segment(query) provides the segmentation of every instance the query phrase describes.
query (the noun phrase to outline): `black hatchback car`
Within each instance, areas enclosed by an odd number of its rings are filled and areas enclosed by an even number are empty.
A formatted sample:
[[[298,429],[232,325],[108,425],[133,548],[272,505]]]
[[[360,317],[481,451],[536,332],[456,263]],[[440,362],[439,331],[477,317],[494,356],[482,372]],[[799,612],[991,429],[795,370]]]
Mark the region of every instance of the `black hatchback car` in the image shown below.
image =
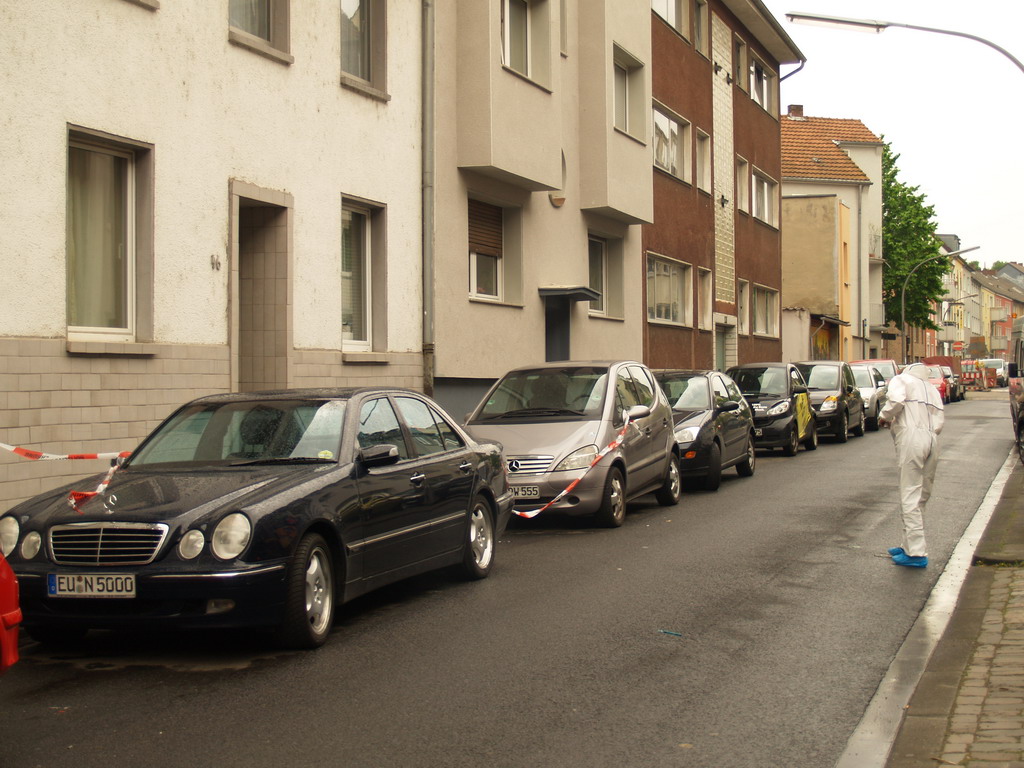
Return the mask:
[[[753,410],[755,442],[757,448],[770,448],[781,447],[786,455],[795,456],[801,444],[808,450],[815,450],[817,446],[817,426],[804,379],[797,367],[793,363],[767,362],[745,364],[728,369],[727,373],[735,382]]]
[[[841,361],[825,360],[800,362],[795,363],[807,383],[812,406],[815,410],[819,432],[832,434],[841,444],[847,442],[850,430],[856,436],[863,436],[865,432],[865,414],[864,401],[850,365]]]
[[[716,371],[700,370],[666,370],[654,370],[655,376],[669,400],[673,413],[675,438],[679,449],[681,475],[688,486],[697,483],[706,490],[718,490],[723,469],[735,466],[740,477],[750,477],[754,472],[756,459],[753,412],[736,385],[727,375]]]
[[[169,416],[114,472],[102,492],[95,476],[40,495],[0,515],[0,545],[20,583],[25,629],[34,639],[68,641],[93,628],[147,628],[274,627],[285,646],[314,648],[327,640],[336,604],[407,576],[454,564],[469,578],[485,578],[492,568],[497,537],[507,524],[513,502],[500,447],[471,439],[437,404],[418,393],[399,389],[363,388],[340,390],[303,390],[215,395],[193,400]],[[94,490],[83,502],[68,492]]]

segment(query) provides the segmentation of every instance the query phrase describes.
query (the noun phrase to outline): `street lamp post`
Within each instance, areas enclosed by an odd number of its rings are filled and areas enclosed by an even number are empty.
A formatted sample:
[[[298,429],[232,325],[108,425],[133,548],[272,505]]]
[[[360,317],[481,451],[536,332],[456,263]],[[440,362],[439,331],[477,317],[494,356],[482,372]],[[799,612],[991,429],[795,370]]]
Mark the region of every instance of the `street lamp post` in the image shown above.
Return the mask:
[[[909,272],[904,281],[901,292],[901,326],[903,354],[903,363],[905,366],[908,362],[908,343],[905,316],[905,295],[907,286],[911,277],[918,268],[929,262],[942,258],[948,258],[979,249],[981,246],[974,246],[969,248],[959,250],[948,253],[941,253],[925,259],[917,263]]]
[[[802,23],[823,26],[831,26],[846,27],[866,31],[880,33],[890,27],[896,27],[966,38],[983,44],[992,48],[1010,59],[1024,73],[1024,64],[1003,48],[988,40],[978,36],[962,32],[903,23],[878,20],[849,18],[797,12],[786,13],[787,20],[796,23]]]

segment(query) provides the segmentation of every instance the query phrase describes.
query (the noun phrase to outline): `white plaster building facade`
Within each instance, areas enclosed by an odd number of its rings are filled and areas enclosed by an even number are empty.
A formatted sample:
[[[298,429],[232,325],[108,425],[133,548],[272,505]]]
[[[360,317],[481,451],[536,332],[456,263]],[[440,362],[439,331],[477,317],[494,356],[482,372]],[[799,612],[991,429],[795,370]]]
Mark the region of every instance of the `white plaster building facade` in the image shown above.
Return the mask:
[[[9,117],[0,136],[0,161],[9,182],[0,191],[0,256],[5,274],[0,305],[0,441],[58,454],[128,450],[176,406],[199,394],[240,389],[357,384],[366,380],[421,386],[420,48],[421,6],[368,0],[347,12],[337,4],[279,0],[77,0],[73,3],[9,0],[0,7],[0,46],[7,62],[0,75]],[[0,505],[105,467],[85,462],[27,462],[0,450]]]

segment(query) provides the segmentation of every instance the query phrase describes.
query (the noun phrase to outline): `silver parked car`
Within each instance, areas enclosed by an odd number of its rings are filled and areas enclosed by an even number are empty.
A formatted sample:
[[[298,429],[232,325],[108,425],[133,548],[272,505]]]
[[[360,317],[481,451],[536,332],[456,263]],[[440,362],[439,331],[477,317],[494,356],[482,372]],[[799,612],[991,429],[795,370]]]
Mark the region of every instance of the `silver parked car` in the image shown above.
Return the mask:
[[[635,361],[609,362],[561,362],[523,367],[510,371],[495,384],[467,419],[466,428],[475,439],[499,442],[503,445],[517,511],[540,509],[579,479],[575,487],[550,507],[551,511],[575,515],[594,515],[599,524],[616,528],[624,522],[627,501],[653,491],[662,505],[675,505],[680,498],[681,482],[671,407],[647,366]],[[620,444],[594,464],[601,451],[616,442],[625,427]]]
[[[874,366],[866,364],[852,364],[851,368],[854,374],[854,378],[864,400],[865,425],[868,430],[877,431],[879,427],[878,420],[879,413],[887,400],[887,383],[881,372]]]

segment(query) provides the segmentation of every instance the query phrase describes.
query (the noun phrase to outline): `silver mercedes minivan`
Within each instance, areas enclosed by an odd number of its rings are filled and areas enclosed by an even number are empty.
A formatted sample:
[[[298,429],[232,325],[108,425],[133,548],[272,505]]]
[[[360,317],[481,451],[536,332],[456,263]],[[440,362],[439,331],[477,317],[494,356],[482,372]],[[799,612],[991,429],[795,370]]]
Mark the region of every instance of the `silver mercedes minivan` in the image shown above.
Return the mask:
[[[506,373],[490,390],[467,419],[466,428],[475,439],[502,443],[517,511],[540,510],[579,479],[579,483],[548,509],[553,512],[575,515],[593,515],[600,525],[617,528],[625,522],[626,502],[653,491],[659,503],[666,506],[677,504],[681,491],[679,464],[670,405],[649,369],[635,360],[607,362],[558,362],[521,367]],[[625,427],[620,443],[594,464],[601,451],[616,442]]]

